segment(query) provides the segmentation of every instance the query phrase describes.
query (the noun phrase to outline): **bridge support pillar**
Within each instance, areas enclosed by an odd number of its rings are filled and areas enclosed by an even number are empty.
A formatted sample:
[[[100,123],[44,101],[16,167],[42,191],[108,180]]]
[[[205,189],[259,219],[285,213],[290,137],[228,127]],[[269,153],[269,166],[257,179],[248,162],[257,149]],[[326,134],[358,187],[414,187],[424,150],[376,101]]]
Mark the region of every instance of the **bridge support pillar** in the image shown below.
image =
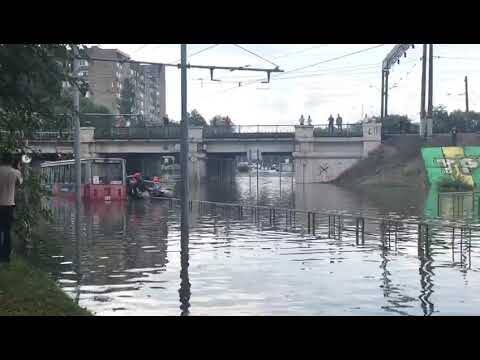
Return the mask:
[[[369,153],[378,148],[381,144],[381,134],[382,132],[381,123],[375,123],[362,123],[363,131],[363,158],[368,157]]]
[[[206,179],[206,153],[203,141],[203,127],[189,127],[189,172],[191,179],[192,184],[198,184],[202,182]]]
[[[363,123],[363,137],[332,137],[327,139],[323,136],[321,139],[314,136],[314,130],[313,126],[295,126],[295,150],[293,154],[294,162],[295,180],[297,184],[325,183],[330,182],[336,179],[343,173],[364,158],[368,157],[369,153],[378,148],[381,144],[381,124],[377,123]]]
[[[312,156],[314,149],[314,126],[295,126],[295,150],[293,154],[295,177],[295,182],[298,184],[306,184],[315,182],[314,179],[314,162]]]
[[[81,158],[90,158],[98,156],[95,151],[95,140],[94,136],[95,128],[93,127],[80,127],[80,152]]]
[[[420,119],[419,134],[422,138],[423,137],[431,138],[433,134],[433,120],[430,118]]]

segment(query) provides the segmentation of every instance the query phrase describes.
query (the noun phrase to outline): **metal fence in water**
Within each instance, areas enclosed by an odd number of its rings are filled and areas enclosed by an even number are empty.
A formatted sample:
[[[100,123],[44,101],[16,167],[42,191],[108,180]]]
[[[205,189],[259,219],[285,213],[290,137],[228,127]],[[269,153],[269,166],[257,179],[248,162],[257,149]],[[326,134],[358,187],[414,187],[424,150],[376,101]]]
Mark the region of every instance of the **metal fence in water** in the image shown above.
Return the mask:
[[[356,245],[364,245],[367,239],[380,239],[386,248],[396,248],[401,241],[409,235],[416,233],[419,251],[427,252],[434,232],[439,229],[451,231],[452,251],[455,251],[454,245],[456,241],[466,246],[466,250],[470,251],[472,239],[472,231],[474,236],[480,235],[480,225],[472,224],[464,221],[446,220],[421,220],[404,219],[391,216],[377,217],[367,216],[360,214],[351,214],[338,211],[314,211],[234,203],[227,203],[198,200],[189,200],[190,211],[196,205],[200,213],[210,211],[214,216],[218,214],[226,218],[231,217],[238,219],[248,219],[260,225],[264,229],[269,227],[271,230],[291,232],[298,232],[319,238],[324,237],[341,240],[343,234],[354,233]],[[177,207],[181,200],[177,198],[159,198],[159,200],[168,202],[170,207]]]

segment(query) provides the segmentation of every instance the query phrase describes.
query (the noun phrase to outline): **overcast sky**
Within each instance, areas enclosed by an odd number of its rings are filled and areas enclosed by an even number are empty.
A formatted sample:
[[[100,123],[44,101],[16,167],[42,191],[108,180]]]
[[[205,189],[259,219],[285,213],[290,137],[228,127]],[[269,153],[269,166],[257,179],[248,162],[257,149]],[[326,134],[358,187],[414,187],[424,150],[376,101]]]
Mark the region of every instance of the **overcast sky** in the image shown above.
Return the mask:
[[[214,78],[223,81],[211,83],[209,70],[188,70],[188,110],[196,109],[208,120],[217,114],[230,116],[235,124],[296,124],[301,114],[310,115],[315,124],[326,123],[329,115],[340,113],[345,123],[356,122],[363,114],[380,115],[381,62],[395,44],[388,44],[375,48],[377,44],[237,44],[278,65],[287,74],[272,74],[271,84],[252,83],[251,80],[266,78],[265,73],[214,71]],[[435,44],[434,49],[434,65],[434,105],[444,104],[450,110],[465,109],[464,76],[468,76],[469,87],[470,109],[475,111],[480,103],[480,92],[475,90],[480,81],[480,45]],[[389,114],[405,114],[417,121],[419,117],[422,45],[417,43],[414,49],[410,49],[400,63],[393,66],[389,80]],[[275,66],[232,44],[193,44],[187,46],[188,63],[199,65],[246,66],[268,68]],[[180,44],[97,44],[103,48],[116,48],[130,55],[133,60],[175,63],[180,61]],[[179,120],[180,116],[180,69],[166,67],[166,106],[169,117]],[[299,70],[293,70],[362,50],[366,51]],[[212,47],[196,55],[193,54],[209,47]],[[243,82],[242,87],[237,86],[239,81]]]

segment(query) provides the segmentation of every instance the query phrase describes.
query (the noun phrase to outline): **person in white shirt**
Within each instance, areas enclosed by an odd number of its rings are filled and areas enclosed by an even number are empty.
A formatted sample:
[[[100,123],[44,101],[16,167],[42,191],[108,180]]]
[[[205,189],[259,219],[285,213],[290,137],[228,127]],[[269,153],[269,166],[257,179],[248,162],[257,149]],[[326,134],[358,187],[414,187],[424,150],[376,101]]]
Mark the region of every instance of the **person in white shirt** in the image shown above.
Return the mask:
[[[13,156],[9,154],[4,154],[0,159],[0,263],[4,262],[8,263],[10,261],[11,245],[11,229],[14,218],[13,217],[15,205],[15,192],[16,186],[22,184],[23,180],[20,170],[19,171],[21,161],[14,162]]]

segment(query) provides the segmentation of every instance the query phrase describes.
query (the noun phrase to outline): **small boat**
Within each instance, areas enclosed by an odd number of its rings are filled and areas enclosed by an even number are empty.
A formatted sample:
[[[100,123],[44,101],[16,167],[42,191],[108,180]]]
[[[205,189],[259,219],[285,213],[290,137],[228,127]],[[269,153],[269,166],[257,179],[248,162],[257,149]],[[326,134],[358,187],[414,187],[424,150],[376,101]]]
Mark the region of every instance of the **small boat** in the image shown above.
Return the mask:
[[[249,163],[247,162],[239,162],[237,166],[237,170],[240,172],[248,172],[250,170]]]
[[[160,184],[159,179],[155,177],[153,181],[145,180],[145,186],[147,190],[149,193],[151,199],[158,198],[166,198],[164,197],[173,198],[174,196],[174,191],[165,187]]]

